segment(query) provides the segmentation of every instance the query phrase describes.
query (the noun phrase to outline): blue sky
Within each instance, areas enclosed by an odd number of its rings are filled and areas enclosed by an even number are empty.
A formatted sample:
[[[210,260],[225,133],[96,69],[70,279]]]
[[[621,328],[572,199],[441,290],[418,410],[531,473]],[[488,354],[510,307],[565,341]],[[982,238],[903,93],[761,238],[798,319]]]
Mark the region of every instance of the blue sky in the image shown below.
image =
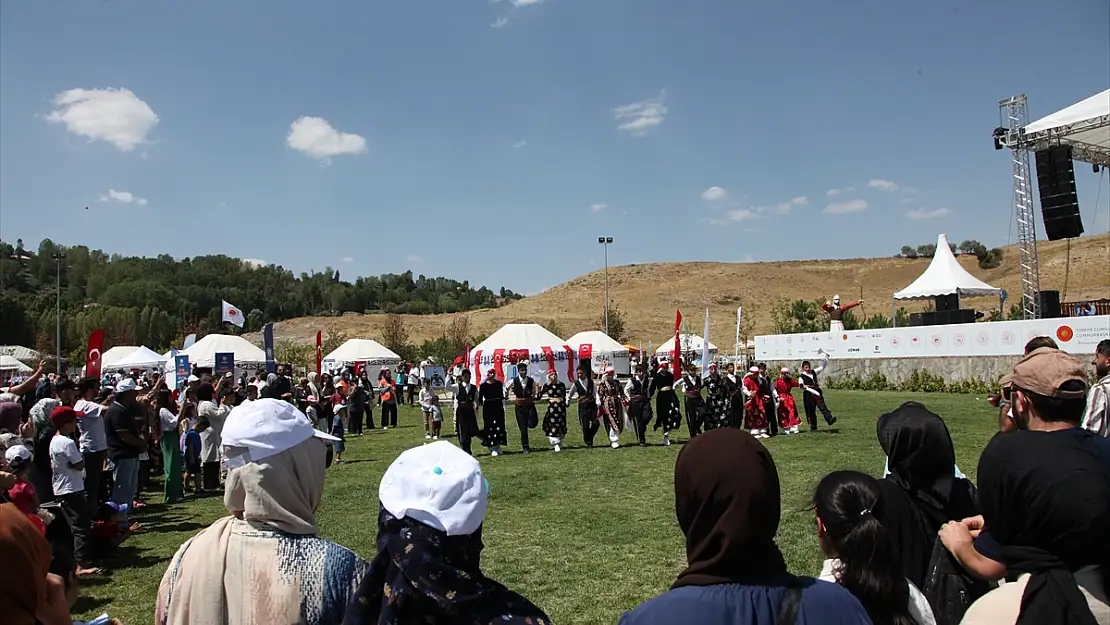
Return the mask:
[[[933,243],[938,232],[1000,246],[1011,240],[1009,156],[990,147],[999,98],[1028,92],[1033,120],[1110,86],[1110,5],[1104,0],[1062,0],[1047,20],[1042,0],[955,2],[733,2],[722,0],[412,0],[405,2],[108,2],[5,2],[0,5],[0,238],[88,245],[123,254],[226,254],[275,262],[298,271],[336,266],[346,277],[409,270],[533,293],[602,266],[598,234],[614,236],[610,264],[697,260],[735,261],[892,255],[904,244]],[[1108,230],[1110,183],[1078,164],[1079,195],[1088,233]]]

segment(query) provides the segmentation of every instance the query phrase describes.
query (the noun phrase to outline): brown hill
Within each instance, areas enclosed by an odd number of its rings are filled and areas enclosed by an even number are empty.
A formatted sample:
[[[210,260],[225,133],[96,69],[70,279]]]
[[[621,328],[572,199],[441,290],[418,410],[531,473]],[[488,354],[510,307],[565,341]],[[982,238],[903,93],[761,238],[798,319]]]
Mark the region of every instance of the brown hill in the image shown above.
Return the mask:
[[[827,298],[838,292],[845,301],[859,298],[862,283],[866,314],[890,313],[890,294],[907,286],[925,270],[929,259],[880,258],[750,263],[666,263],[609,267],[610,301],[623,311],[629,343],[660,344],[672,332],[675,309],[683,310],[692,332],[701,334],[706,307],[710,310],[711,340],[724,350],[734,342],[736,306],[744,305],[745,315],[754,315],[756,333],[769,333],[772,329],[770,310],[776,298]],[[604,272],[596,271],[535,295],[499,308],[468,312],[473,332],[485,336],[506,323],[517,321],[555,322],[565,337],[582,330],[597,329],[603,308]],[[1067,241],[1039,243],[1041,288],[1060,290],[1067,301],[1110,297],[1110,233],[1073,240],[1069,252]],[[342,317],[305,317],[278,323],[274,331],[279,338],[309,343],[317,330],[335,328],[350,336],[379,339],[385,316],[348,314]],[[960,263],[975,276],[1012,294],[1006,306],[1018,300],[1020,289],[1016,247],[1007,247],[1001,267],[981,271],[974,257],[961,257]],[[412,343],[438,337],[450,322],[453,315],[404,315]],[[965,304],[985,311],[997,307],[997,301],[991,298],[970,299]]]

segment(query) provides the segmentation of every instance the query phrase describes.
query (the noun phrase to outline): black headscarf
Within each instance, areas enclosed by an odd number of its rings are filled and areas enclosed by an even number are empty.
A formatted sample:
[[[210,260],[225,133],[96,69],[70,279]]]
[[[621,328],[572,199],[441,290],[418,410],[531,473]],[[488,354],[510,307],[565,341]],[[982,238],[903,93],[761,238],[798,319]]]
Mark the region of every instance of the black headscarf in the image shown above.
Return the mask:
[[[671,587],[712,585],[716,584],[765,582],[769,577],[786,574],[785,562],[774,540],[780,519],[780,490],[776,467],[769,451],[748,433],[732,428],[720,428],[698,436],[684,446],[677,459],[675,470],[675,494],[677,519],[686,539],[688,565]]]
[[[432,625],[484,625],[493,622],[509,625],[552,625],[545,613],[525,598],[484,575],[479,568],[480,554],[484,546],[481,537],[481,529],[470,535],[453,536],[408,518],[397,519],[382,508],[380,512],[377,554],[346,612],[343,625],[406,625],[413,623]]]
[[[930,558],[940,527],[946,522],[976,515],[978,510],[972,485],[967,480],[955,478],[955,452],[950,435],[942,419],[918,402],[906,402],[893,411],[881,416],[877,423],[877,435],[881,448],[888,457],[890,474],[881,482],[885,506],[879,520],[891,533],[901,557],[905,576],[918,587],[923,587]]]
[[[1001,548],[999,552],[1008,572],[1032,574],[1023,594],[1017,625],[1095,625],[1096,621],[1071,573],[1088,565],[1103,566],[1104,585],[1110,585],[1107,567],[1110,563],[1110,542],[1104,532],[1110,525],[1110,481],[1087,438],[1096,435],[1083,431],[1048,432],[1018,431],[994,437],[981,455],[978,471],[985,525]]]

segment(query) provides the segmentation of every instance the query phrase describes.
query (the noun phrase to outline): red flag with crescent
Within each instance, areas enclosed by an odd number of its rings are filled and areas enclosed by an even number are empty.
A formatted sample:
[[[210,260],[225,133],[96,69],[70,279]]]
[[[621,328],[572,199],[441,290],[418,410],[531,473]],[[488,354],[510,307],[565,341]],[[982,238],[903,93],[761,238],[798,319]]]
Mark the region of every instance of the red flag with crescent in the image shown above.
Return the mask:
[[[542,346],[541,349],[543,353],[545,359],[548,365],[548,371],[543,372],[546,374],[551,371],[555,371],[555,356],[553,351],[550,346]]]
[[[86,371],[85,376],[99,378],[101,375],[101,370],[103,346],[105,331],[102,329],[97,329],[90,334],[87,346],[85,367]]]
[[[673,378],[676,382],[681,376],[680,353],[681,355],[680,338],[680,330],[682,319],[681,312],[676,310],[676,318],[674,330],[674,346],[671,352],[671,363]]]
[[[574,363],[575,359],[574,354],[574,350],[570,346],[564,345],[563,348],[565,350],[568,362],[567,367],[567,371],[568,381],[573,383],[576,378]]]
[[[502,364],[505,353],[505,349],[495,349],[493,356],[493,367],[495,370],[495,378],[503,383],[505,380],[504,372]]]
[[[322,331],[318,331],[316,335],[315,357],[316,359],[316,371],[319,376],[322,371]]]

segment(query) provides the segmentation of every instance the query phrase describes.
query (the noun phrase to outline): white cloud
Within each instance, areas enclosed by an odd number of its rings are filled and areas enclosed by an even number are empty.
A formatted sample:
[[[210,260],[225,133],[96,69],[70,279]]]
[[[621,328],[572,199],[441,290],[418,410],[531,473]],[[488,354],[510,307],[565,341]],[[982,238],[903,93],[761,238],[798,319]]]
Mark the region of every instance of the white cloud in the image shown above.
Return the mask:
[[[826,206],[823,212],[834,215],[851,213],[863,211],[868,208],[868,204],[865,200],[859,199],[854,199],[845,202],[830,204]]]
[[[424,261],[420,256],[413,254],[409,254],[411,255],[406,256],[406,262],[413,263],[420,263]]]
[[[217,202],[217,206],[222,209],[227,208],[227,204],[226,201],[221,200]]]
[[[750,209],[735,209],[727,212],[728,219],[732,221],[744,221],[750,219],[758,219],[759,215],[754,211]]]
[[[833,197],[854,191],[855,187],[849,186],[848,187],[834,188],[830,189],[826,192],[826,196]]]
[[[527,146],[527,141],[523,140],[520,140],[513,144],[512,145],[513,148],[521,148]]]
[[[124,88],[88,89],[77,88],[64,91],[56,95],[52,102],[56,108],[45,116],[46,122],[65,124],[67,132],[86,137],[91,141],[106,141],[121,151],[128,152],[147,142],[147,135],[160,120],[149,105],[129,90]]]
[[[728,194],[726,190],[717,186],[711,186],[700,194],[702,199],[709,202],[717,202],[722,201],[728,198]]]
[[[354,261],[353,257],[344,257],[339,260],[344,263],[351,263]]]
[[[901,188],[896,182],[880,179],[872,179],[867,184],[868,187],[874,189],[891,192],[897,191]]]
[[[907,218],[915,220],[931,219],[944,217],[953,213],[949,208],[940,208],[933,210],[926,210],[922,207],[917,209],[908,211],[906,215]]]
[[[241,260],[244,264],[249,266],[253,268],[259,268],[264,267],[270,264],[266,261],[261,259],[249,258],[245,258]]]
[[[495,21],[490,24],[490,28],[498,29],[502,28],[507,25],[509,21],[507,17],[498,17]]]
[[[599,212],[607,208],[607,204],[603,203],[595,203],[590,206],[591,212]]]
[[[612,111],[614,118],[619,122],[618,129],[626,131],[637,137],[644,136],[650,129],[663,123],[669,111],[665,103],[666,95],[665,90],[660,92],[659,96],[616,107]]]
[[[147,199],[138,197],[127,191],[118,191],[113,189],[109,189],[108,193],[99,195],[99,201],[104,202],[111,202],[127,204],[134,204],[142,206],[148,205]]]
[[[541,4],[545,0],[511,0],[511,4],[515,7],[521,7],[534,5]]]
[[[304,116],[292,122],[286,141],[288,146],[302,152],[311,157],[321,159],[328,159],[333,156],[363,154],[367,152],[367,143],[363,137],[356,134],[340,132],[333,127],[324,118]]]

